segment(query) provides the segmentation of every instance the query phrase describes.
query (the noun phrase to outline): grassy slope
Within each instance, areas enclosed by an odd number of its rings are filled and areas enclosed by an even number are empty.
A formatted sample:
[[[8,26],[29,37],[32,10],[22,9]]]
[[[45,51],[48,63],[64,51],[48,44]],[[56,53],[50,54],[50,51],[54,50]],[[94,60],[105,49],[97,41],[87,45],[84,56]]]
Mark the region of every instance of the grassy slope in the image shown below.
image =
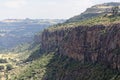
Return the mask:
[[[22,71],[22,74],[18,75],[18,77],[15,77],[14,80],[31,80],[29,79],[37,80],[41,80],[46,72],[47,67],[45,66],[47,66],[49,62],[52,58],[54,56],[52,53],[50,54],[45,55],[45,54],[40,57],[40,58],[34,61],[29,65],[27,66],[26,70]],[[16,74],[16,76],[17,76],[17,75]]]
[[[23,44],[25,45],[20,45],[15,48],[14,49],[7,52],[3,53],[0,54],[0,59],[6,59],[7,61],[7,63],[1,63],[0,65],[3,65],[5,68],[5,69],[1,71],[4,71],[5,75],[6,77],[7,75],[6,79],[9,78],[8,80],[11,78],[11,80],[15,80],[13,79],[14,77],[14,75],[15,77],[17,73],[17,75],[21,73],[20,72],[24,71],[30,63],[23,63],[24,59],[25,60],[31,55],[35,52],[37,52],[35,51],[40,49],[39,45],[35,45],[35,47],[33,47],[33,44],[31,48],[31,44]],[[11,64],[13,67],[13,69],[9,71],[6,71],[6,67],[7,64]],[[0,72],[0,78],[2,73],[3,72]],[[1,80],[1,77],[0,79]]]
[[[20,74],[18,78],[14,79],[15,80],[120,80],[120,74],[117,72],[113,70],[109,69],[105,66],[98,64],[93,64],[87,63],[83,64],[78,61],[72,59],[65,56],[62,56],[52,53],[48,54],[45,54],[39,58],[39,59],[35,61],[29,66],[27,68],[22,74]]]
[[[60,30],[61,29],[65,29],[73,27],[83,26],[87,26],[100,25],[109,25],[115,23],[120,23],[120,16],[114,16],[116,17],[110,16],[98,16],[100,17],[96,17],[85,20],[76,22],[67,23],[55,25],[55,26],[48,28],[49,31]]]

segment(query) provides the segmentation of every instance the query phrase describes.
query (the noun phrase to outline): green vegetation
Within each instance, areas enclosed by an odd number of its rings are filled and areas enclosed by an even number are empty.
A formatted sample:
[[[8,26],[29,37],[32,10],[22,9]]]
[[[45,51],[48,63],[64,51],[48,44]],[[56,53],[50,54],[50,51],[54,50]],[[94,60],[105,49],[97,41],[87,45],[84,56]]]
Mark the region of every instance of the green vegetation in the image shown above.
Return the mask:
[[[20,44],[18,45],[14,48],[9,51],[16,53],[21,53],[26,51],[27,49],[28,51],[28,47],[29,48],[31,44],[29,43],[23,43],[25,44]]]
[[[31,49],[30,51],[29,49],[29,56],[26,61],[31,61],[36,59],[40,57],[41,56],[40,51],[40,45],[36,44],[38,45],[36,45],[32,48]],[[33,45],[32,44],[32,46],[33,46]],[[24,53],[24,55],[25,55],[25,54]]]
[[[3,71],[3,74],[8,76],[7,77],[6,79],[11,80],[120,80],[120,72],[116,70],[113,70],[104,65],[97,63],[84,63],[66,56],[60,55],[54,52],[49,53],[45,53],[43,54],[42,50],[40,48],[40,44],[38,45],[37,43],[33,43],[31,44],[22,44],[11,50],[10,51],[9,53],[14,53],[14,56],[10,54],[5,54],[8,56],[6,57],[5,55],[3,56],[7,58],[5,59],[0,59],[0,63],[7,63],[5,64],[0,66],[0,70]],[[85,26],[102,25],[109,25],[115,23],[119,23],[120,21],[120,16],[106,15],[102,15],[102,16],[95,17],[87,20],[74,22],[61,24],[55,25],[54,26],[47,29],[45,30],[48,31],[60,30],[63,29],[67,31],[65,33],[67,34],[71,28],[83,26],[85,27]],[[120,51],[120,48],[117,47],[116,49],[112,50],[115,54],[119,55]],[[106,32],[107,31],[103,30],[102,29],[101,34],[105,34]],[[117,11],[113,11],[113,14],[116,15],[117,13]],[[92,15],[87,15],[89,16],[85,16],[85,17],[89,17]],[[65,37],[66,41],[68,39],[65,35],[66,39]],[[16,53],[20,53],[16,55],[15,55]],[[8,59],[8,64],[7,62]],[[95,15],[97,16],[97,14]],[[56,50],[56,47],[55,48]]]
[[[120,77],[119,72],[115,71],[110,69],[105,66],[98,64],[94,64],[86,63],[84,64],[78,61],[71,58],[69,58],[66,56],[62,56],[57,54],[51,53],[47,54],[45,54],[35,61],[31,62],[33,63],[27,67],[26,70],[25,70],[19,75],[13,78],[15,79],[12,80],[65,80],[63,79],[68,80],[120,80]]]
[[[4,66],[2,64],[0,67],[0,70],[4,70]]]
[[[29,55],[28,59],[25,61],[29,61],[31,62],[22,63],[25,64],[23,70],[19,71],[19,73],[18,74],[10,75],[12,76],[12,80],[120,80],[120,72],[115,70],[113,70],[109,68],[108,67],[98,63],[94,64],[90,63],[83,63],[81,62],[68,57],[67,56],[59,55],[58,54],[54,52],[50,53],[40,54],[42,53],[40,47],[40,45],[35,45],[34,48],[29,48],[28,52],[25,52],[29,54]],[[65,29],[82,26],[86,26],[101,25],[109,25],[113,23],[118,23],[120,20],[120,16],[101,16],[97,17],[82,21],[78,22],[69,23],[59,24],[52,27],[47,30],[53,31],[56,30]],[[118,49],[113,50],[114,53],[119,54],[120,50],[119,52],[120,49],[116,48]],[[106,33],[104,29],[102,32],[101,30],[101,34],[105,34]],[[21,57],[25,55],[24,53]]]
[[[7,72],[8,71],[13,69],[13,66],[11,64],[7,64],[6,67]]]
[[[109,2],[111,3],[107,3],[95,5],[87,9],[85,10],[87,11],[85,11],[79,15],[74,16],[66,21],[67,23],[76,22],[83,20],[85,20],[96,17],[102,15],[106,14],[109,15],[110,14],[111,16],[111,14],[115,16],[118,15],[119,15],[119,6],[120,4],[115,2]]]
[[[54,55],[53,53],[49,54],[46,55],[46,54],[43,55],[38,59],[32,62],[33,63],[29,65],[26,69],[26,70],[23,71],[22,74],[21,74],[17,77],[19,78],[15,77],[14,80],[31,80],[29,79],[37,80],[41,80],[46,72],[46,66],[47,66],[49,62],[52,58]]]
[[[47,29],[50,31],[58,30],[62,29],[66,29],[74,27],[84,26],[88,26],[99,25],[109,25],[115,23],[119,23],[120,21],[120,16],[111,16],[113,15],[108,16],[102,15],[104,16],[93,17],[95,18],[90,18],[86,20],[75,22],[67,23],[56,25]]]
[[[90,18],[96,17],[103,14],[104,13],[90,13],[84,14],[85,13],[78,15],[71,18],[66,21],[66,23],[77,22],[84,20],[86,20]]]
[[[7,60],[5,59],[0,59],[0,63],[7,63]]]
[[[119,11],[119,6],[116,6],[112,8],[112,12],[113,16],[117,16]]]
[[[9,52],[6,52],[2,54],[0,54],[0,61],[1,65],[0,63],[1,68],[0,66],[1,69],[0,70],[3,72],[0,72],[0,77],[2,74],[2,77],[0,79],[4,77],[6,80],[10,80],[8,79],[15,80],[10,76],[15,76],[13,75],[21,73],[19,72],[23,70],[24,70],[24,69],[28,63],[23,63],[25,59],[29,57],[33,52],[39,49],[39,46],[38,48],[36,44],[34,47],[32,43],[32,47],[31,44],[26,44],[28,43],[19,45],[13,49],[8,51]]]

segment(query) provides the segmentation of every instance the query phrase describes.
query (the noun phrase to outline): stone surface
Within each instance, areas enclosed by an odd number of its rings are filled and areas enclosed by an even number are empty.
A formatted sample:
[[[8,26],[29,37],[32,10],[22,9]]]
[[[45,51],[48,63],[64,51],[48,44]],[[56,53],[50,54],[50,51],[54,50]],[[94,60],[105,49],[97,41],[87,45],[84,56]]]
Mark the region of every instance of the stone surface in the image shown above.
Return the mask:
[[[120,70],[120,24],[115,24],[107,26],[101,25],[97,25],[89,27],[90,26],[81,26],[73,28],[69,28],[65,30],[57,30],[53,31],[45,30],[44,31],[41,36],[41,49],[45,52],[53,52],[53,51],[61,55],[66,55],[82,62],[100,63],[105,65],[111,68],[115,69]]]

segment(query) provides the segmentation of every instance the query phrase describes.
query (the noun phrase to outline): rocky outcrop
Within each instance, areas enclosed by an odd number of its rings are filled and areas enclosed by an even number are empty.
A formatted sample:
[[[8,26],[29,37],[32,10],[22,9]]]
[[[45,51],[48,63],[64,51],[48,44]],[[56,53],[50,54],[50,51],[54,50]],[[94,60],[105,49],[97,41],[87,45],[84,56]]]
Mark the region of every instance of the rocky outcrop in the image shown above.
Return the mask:
[[[44,31],[41,36],[41,49],[45,52],[51,52],[55,51],[58,53],[56,54],[64,55],[68,56],[72,58],[80,61],[84,63],[86,62],[95,63],[100,63],[105,65],[111,68],[115,69],[120,70],[120,24],[115,24],[107,26],[102,25],[88,26],[81,26],[77,27],[58,30],[53,31],[45,30]]]
[[[99,16],[105,14],[109,12],[111,12],[111,8],[116,6],[120,6],[120,3],[118,2],[109,2],[111,3],[107,3],[95,5],[87,9],[86,11],[79,15],[73,17],[67,20],[66,22],[73,22],[85,20],[93,17]]]

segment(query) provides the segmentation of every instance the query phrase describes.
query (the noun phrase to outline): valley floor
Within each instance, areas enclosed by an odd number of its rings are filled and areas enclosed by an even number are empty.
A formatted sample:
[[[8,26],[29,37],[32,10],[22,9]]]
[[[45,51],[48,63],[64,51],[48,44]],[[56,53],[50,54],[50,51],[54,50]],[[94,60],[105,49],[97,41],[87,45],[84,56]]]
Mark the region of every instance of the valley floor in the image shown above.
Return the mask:
[[[0,54],[0,58],[5,59],[7,59],[8,63],[4,63],[0,64],[5,66],[8,64],[10,64],[14,67],[10,70],[8,72],[6,67],[2,70],[1,69],[0,76],[0,80],[120,80],[120,76],[119,72],[117,72],[113,70],[109,69],[105,66],[98,64],[88,64],[90,63],[83,64],[80,62],[73,59],[69,58],[66,56],[62,56],[57,54],[51,53],[49,54],[44,54],[39,58],[35,60],[32,62],[27,63],[23,63],[20,57],[22,55],[16,54]]]
[[[0,60],[4,60],[7,62],[4,62],[0,63],[0,80],[12,80],[10,79],[12,75],[13,76],[17,74],[16,73],[18,74],[21,70],[24,70],[21,68],[25,66],[25,64],[22,64],[22,61],[24,60],[20,59],[20,55],[22,54],[12,53],[3,53],[1,54],[0,55]],[[8,65],[12,66],[8,68],[10,68],[9,70],[7,67]],[[3,67],[3,68],[2,69],[2,67]]]
[[[57,54],[51,53],[48,54],[43,54],[39,59],[35,60],[30,64],[26,66],[27,67],[22,70],[20,70],[21,73],[14,76],[10,75],[15,78],[12,78],[12,80],[120,80],[120,73],[114,70],[112,70],[105,66],[100,64],[96,64],[86,63],[84,64],[78,61],[73,59],[66,56],[62,56]]]

